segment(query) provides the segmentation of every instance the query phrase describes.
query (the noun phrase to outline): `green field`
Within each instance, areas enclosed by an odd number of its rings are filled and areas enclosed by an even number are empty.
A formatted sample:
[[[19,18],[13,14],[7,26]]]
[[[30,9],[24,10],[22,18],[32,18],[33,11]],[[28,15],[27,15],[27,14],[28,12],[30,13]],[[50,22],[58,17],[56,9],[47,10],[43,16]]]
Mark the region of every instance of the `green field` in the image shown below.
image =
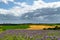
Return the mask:
[[[29,25],[25,24],[0,24],[0,30],[5,30],[16,29],[25,29],[29,28]]]

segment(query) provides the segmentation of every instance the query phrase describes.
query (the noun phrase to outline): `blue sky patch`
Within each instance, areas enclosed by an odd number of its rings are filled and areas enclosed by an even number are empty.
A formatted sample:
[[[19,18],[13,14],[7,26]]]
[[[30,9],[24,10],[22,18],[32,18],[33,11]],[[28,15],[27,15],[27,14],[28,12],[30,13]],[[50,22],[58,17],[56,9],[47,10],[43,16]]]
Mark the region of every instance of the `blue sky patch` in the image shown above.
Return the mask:
[[[30,5],[32,5],[34,1],[37,1],[35,0],[14,0],[17,2],[25,2]]]
[[[12,2],[8,2],[8,4],[6,4],[2,2],[0,2],[0,8],[7,9],[9,9],[13,7],[13,6],[17,6]]]
[[[60,1],[60,0],[43,0],[43,1],[48,3],[51,2],[56,2]]]

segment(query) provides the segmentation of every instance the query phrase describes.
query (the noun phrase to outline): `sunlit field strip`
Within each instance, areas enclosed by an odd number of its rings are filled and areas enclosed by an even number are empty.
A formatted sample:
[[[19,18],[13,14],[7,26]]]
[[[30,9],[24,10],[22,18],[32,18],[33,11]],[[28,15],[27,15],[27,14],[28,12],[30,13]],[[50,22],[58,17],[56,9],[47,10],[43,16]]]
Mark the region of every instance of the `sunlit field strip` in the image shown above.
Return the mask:
[[[43,25],[29,25],[30,28],[27,29],[34,30],[43,30],[43,28],[54,28],[55,26]]]

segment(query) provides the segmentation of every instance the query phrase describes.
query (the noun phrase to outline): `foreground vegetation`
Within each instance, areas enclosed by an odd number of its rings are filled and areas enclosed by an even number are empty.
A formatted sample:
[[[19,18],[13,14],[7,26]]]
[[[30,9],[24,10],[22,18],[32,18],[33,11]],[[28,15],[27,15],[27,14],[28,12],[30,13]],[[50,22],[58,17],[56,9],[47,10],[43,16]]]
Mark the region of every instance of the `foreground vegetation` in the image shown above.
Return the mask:
[[[8,30],[6,31],[1,34],[0,35],[0,40],[60,40],[60,31],[56,30],[51,30],[53,31],[49,30]]]
[[[60,26],[59,28],[60,24],[49,24],[51,25],[47,24],[37,24],[36,25],[44,25],[55,26],[55,28],[51,28],[45,29],[45,28],[42,30],[23,30],[31,27],[29,27],[30,24],[4,24],[0,24],[0,33],[1,31],[0,36],[0,40],[60,40],[60,30],[59,32],[60,28]],[[14,30],[16,29],[23,29],[21,30]],[[35,25],[35,24],[31,24],[32,25]],[[3,32],[2,33],[2,31],[3,31]]]

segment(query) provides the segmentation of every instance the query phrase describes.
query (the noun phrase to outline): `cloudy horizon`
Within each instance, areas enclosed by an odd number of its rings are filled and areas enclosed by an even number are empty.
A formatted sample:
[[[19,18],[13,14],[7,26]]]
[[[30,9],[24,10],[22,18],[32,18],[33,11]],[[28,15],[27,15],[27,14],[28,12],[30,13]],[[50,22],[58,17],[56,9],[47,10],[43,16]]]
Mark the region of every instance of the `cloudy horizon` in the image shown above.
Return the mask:
[[[60,0],[0,0],[0,24],[3,23],[60,23]]]

